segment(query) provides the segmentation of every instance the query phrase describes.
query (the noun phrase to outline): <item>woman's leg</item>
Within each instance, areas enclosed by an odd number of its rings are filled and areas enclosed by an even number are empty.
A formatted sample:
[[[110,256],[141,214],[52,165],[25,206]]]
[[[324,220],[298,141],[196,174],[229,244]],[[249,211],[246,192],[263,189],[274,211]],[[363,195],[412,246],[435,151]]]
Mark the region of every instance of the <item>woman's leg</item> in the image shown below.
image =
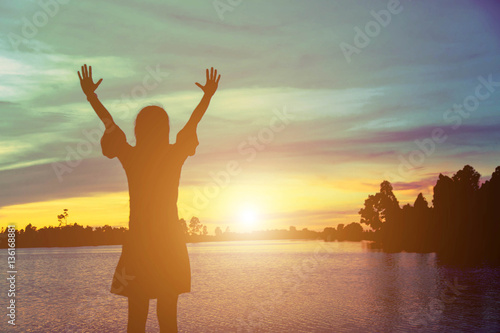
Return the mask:
[[[167,332],[177,332],[177,308],[178,294],[166,294],[159,297],[157,301],[157,314],[160,328],[160,332],[164,333]]]
[[[130,296],[128,301],[129,305],[128,321],[127,332],[132,333],[141,332],[145,332],[147,318],[149,307],[149,299],[144,297],[136,296]]]

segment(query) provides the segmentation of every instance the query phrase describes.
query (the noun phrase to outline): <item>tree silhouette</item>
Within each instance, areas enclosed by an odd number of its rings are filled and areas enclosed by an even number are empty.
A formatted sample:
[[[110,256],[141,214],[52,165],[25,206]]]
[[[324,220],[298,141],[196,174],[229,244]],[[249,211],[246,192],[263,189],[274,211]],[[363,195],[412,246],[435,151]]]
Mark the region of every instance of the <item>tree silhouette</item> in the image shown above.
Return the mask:
[[[496,168],[490,179],[480,186],[480,175],[471,165],[466,165],[451,177],[440,174],[433,190],[432,208],[422,194],[418,195],[413,205],[407,204],[400,208],[389,182],[385,181],[381,184],[380,192],[369,196],[365,201],[364,207],[359,211],[361,223],[369,225],[374,231],[374,239],[381,243],[383,248],[388,251],[436,252],[442,260],[464,263],[474,262],[479,258],[493,259],[500,262],[500,246],[498,240],[500,233],[500,167]],[[337,232],[342,238],[341,228],[337,228]]]
[[[399,203],[394,194],[392,186],[388,181],[383,181],[380,186],[380,191],[374,195],[370,195],[365,201],[364,208],[360,209],[359,213],[361,216],[360,222],[369,226],[376,231],[381,230],[383,224],[395,217],[399,210]]]
[[[466,165],[450,178],[450,177],[440,175],[439,179],[434,189],[434,215],[437,239],[435,239],[438,251],[446,257],[461,257],[466,258],[470,253],[468,244],[471,236],[476,230],[474,230],[475,225],[478,220],[477,216],[478,202],[476,201],[478,196],[480,175],[471,165]]]
[[[500,167],[499,165],[492,174],[491,178],[483,184],[478,192],[478,210],[480,214],[478,218],[479,220],[476,230],[473,236],[477,243],[482,245],[482,252],[487,256],[494,253],[500,253],[500,243],[498,240],[500,233]],[[481,239],[482,234],[486,235]]]
[[[186,220],[182,218],[179,220],[181,227],[181,229],[183,233],[186,237],[190,234],[189,233],[186,221],[184,221]]]
[[[190,235],[197,235],[199,234],[201,229],[202,229],[202,225],[200,221],[197,217],[192,217],[189,224],[189,231]]]
[[[68,209],[63,209],[63,213],[57,216],[59,224],[59,227],[67,225],[68,221],[68,217],[69,213],[68,214]]]

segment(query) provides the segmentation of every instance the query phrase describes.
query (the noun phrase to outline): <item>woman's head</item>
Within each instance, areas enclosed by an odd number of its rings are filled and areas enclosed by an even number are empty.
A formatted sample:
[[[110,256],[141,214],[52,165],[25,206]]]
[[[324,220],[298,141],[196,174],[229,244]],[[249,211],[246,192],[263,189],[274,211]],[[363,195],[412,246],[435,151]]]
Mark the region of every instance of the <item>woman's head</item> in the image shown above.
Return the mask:
[[[152,105],[143,108],[138,114],[135,123],[136,146],[161,146],[169,144],[169,117],[165,110],[161,107]]]

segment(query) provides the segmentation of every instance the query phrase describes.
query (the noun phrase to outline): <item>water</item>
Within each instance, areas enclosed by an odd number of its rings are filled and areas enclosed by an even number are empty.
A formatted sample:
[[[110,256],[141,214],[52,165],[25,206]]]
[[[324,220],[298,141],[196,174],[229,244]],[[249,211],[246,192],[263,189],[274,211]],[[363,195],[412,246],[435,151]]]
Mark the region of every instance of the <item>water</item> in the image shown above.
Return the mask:
[[[500,269],[491,267],[460,268],[438,265],[434,254],[417,254],[405,253],[389,254],[368,250],[365,243],[326,243],[318,241],[247,241],[188,244],[192,270],[192,293],[181,295],[179,302],[179,329],[183,332],[271,332],[500,332]],[[111,278],[121,250],[120,246],[18,249],[17,304],[17,325],[14,329],[8,325],[6,316],[2,315],[1,331],[38,332],[125,332],[127,317],[127,299],[109,293]],[[155,311],[157,300],[151,300],[147,328],[148,332],[159,332]],[[0,286],[2,309],[7,306],[7,282]],[[3,249],[0,259],[3,281],[5,281],[6,253]]]

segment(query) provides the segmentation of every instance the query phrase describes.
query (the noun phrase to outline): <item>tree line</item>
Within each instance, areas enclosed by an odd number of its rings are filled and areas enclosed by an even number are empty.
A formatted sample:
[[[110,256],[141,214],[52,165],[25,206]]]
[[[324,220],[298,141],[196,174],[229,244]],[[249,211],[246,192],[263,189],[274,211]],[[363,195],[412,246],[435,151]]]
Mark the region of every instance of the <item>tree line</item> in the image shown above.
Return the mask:
[[[490,179],[480,185],[480,175],[471,165],[466,165],[451,177],[440,174],[433,189],[432,207],[420,192],[413,205],[407,204],[401,207],[393,191],[392,185],[387,180],[381,183],[379,192],[373,195],[369,195],[359,213],[361,217],[360,222],[370,227],[374,232],[374,240],[381,244],[383,249],[392,252],[406,251],[411,252],[436,252],[441,259],[457,262],[464,262],[477,261],[477,259],[500,260],[500,166],[495,169]]]
[[[299,230],[293,226],[288,229],[257,231],[250,233],[239,233],[231,232],[228,226],[224,231],[219,227],[215,228],[214,234],[210,235],[207,227],[195,216],[188,222],[182,218],[179,221],[187,242],[242,240],[299,239],[322,239],[326,241],[354,241],[369,240],[374,241],[374,246],[390,252],[435,252],[444,260],[467,261],[481,259],[492,259],[500,261],[500,166],[496,168],[490,179],[480,185],[480,175],[471,165],[466,165],[451,177],[440,174],[433,190],[432,207],[420,192],[413,205],[407,204],[401,207],[389,181],[383,181],[380,186],[380,191],[373,195],[369,195],[360,211],[360,223],[340,224],[336,227],[327,227],[321,232],[305,229]],[[62,214],[57,215],[59,226],[47,226],[39,229],[29,223],[24,229],[16,230],[16,247],[62,247],[73,246],[122,245],[129,228],[105,226],[101,227],[82,226],[76,223],[69,223],[68,209],[64,209]],[[3,227],[0,231],[0,248],[7,248],[7,229]],[[364,230],[361,224],[367,225],[372,230]]]
[[[114,227],[107,225],[100,227],[83,226],[75,222],[69,223],[69,209],[64,209],[62,213],[57,216],[58,225],[38,228],[30,223],[23,229],[16,230],[16,247],[22,248],[41,247],[64,247],[110,245],[122,245],[128,232],[128,227]],[[363,230],[359,223],[352,223],[344,229],[342,224],[338,226],[339,232],[334,228],[325,228],[322,233],[304,228],[300,230],[293,226],[288,229],[280,229],[260,231],[254,231],[250,233],[240,233],[232,232],[228,226],[224,231],[220,227],[216,227],[213,234],[209,234],[207,226],[202,223],[198,217],[192,217],[188,222],[184,219],[179,220],[180,225],[187,242],[225,241],[252,240],[295,239],[323,239],[331,241],[336,240],[351,240],[356,241],[363,238],[360,234]],[[3,227],[0,231],[0,248],[7,248],[7,229]]]

